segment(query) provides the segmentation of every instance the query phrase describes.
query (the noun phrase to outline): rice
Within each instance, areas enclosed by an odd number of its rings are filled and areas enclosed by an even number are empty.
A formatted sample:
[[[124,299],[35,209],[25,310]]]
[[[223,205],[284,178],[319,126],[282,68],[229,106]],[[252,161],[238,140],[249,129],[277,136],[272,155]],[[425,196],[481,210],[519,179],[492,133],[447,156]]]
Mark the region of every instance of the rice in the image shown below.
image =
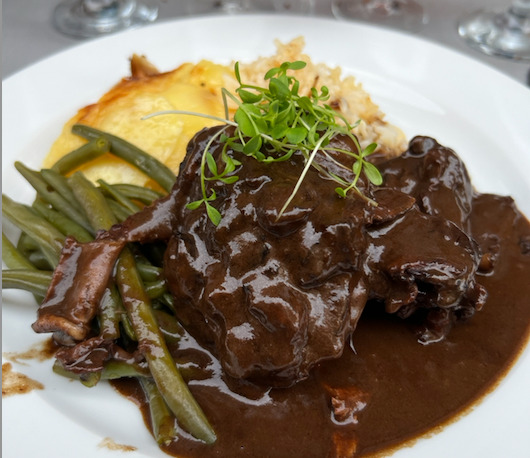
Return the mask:
[[[401,129],[388,123],[385,119],[385,115],[373,101],[370,96],[353,76],[342,77],[342,71],[340,67],[332,68],[322,63],[313,63],[310,57],[302,52],[306,42],[303,37],[298,37],[285,44],[276,39],[275,44],[277,49],[276,54],[266,57],[261,57],[250,63],[240,63],[240,72],[243,82],[262,86],[264,82],[263,77],[270,68],[279,66],[286,61],[292,62],[299,60],[306,62],[306,67],[293,73],[300,82],[300,94],[309,94],[312,87],[320,90],[323,85],[328,87],[331,97],[327,103],[340,111],[351,124],[361,121],[354,131],[363,147],[373,142],[378,143],[380,152],[391,156],[400,154],[407,148],[407,140]]]

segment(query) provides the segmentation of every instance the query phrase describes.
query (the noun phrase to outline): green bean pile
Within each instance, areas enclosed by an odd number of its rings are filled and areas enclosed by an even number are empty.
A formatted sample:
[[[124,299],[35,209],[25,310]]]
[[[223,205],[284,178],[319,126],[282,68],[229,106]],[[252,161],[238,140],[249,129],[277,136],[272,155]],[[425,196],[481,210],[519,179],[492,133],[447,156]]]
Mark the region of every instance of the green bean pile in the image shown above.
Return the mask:
[[[19,162],[15,163],[16,168],[37,192],[32,206],[19,203],[2,194],[2,214],[21,230],[21,235],[15,244],[2,233],[2,257],[6,268],[2,273],[2,288],[15,288],[31,292],[38,302],[42,301],[48,289],[66,237],[71,235],[79,242],[91,242],[99,230],[107,230],[113,225],[125,219],[164,194],[147,188],[129,184],[110,184],[100,180],[94,185],[76,168],[108,152],[132,164],[155,181],[167,194],[175,182],[175,174],[161,162],[122,139],[90,127],[76,124],[71,131],[87,140],[85,144],[62,158],[50,168],[34,171]],[[69,371],[56,360],[53,370],[62,375],[80,380],[85,386],[93,386],[101,380],[125,377],[136,377],[143,389],[149,404],[153,435],[160,445],[168,443],[176,438],[176,422],[199,440],[209,443],[216,441],[216,436],[204,414],[190,392],[184,378],[187,374],[179,369],[168,349],[167,336],[175,332],[164,332],[162,326],[177,330],[182,329],[172,313],[173,299],[167,290],[161,267],[163,249],[158,245],[145,245],[129,244],[119,257],[112,285],[100,304],[94,326],[101,338],[117,342],[136,343],[146,361],[146,365],[111,360],[105,363],[103,371],[78,374]]]

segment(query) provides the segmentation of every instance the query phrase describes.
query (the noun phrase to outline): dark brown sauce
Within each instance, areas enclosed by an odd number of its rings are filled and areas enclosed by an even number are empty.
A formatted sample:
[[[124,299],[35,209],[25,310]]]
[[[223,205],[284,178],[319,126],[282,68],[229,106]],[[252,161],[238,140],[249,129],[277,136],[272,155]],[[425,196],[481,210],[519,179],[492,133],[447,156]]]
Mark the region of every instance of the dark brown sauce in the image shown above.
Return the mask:
[[[309,170],[285,214],[278,214],[306,164],[302,154],[294,153],[287,164],[259,162],[242,155],[238,171],[239,178],[230,188],[220,187],[215,204],[225,219],[218,227],[209,222],[204,211],[189,211],[186,204],[201,198],[200,167],[206,145],[220,163],[224,144],[211,142],[218,127],[201,131],[191,143],[172,193],[99,236],[95,242],[82,245],[70,239],[33,328],[38,332],[58,331],[63,347],[56,354],[63,366],[84,372],[100,370],[107,358],[137,359],[152,341],[145,337],[130,352],[100,335],[84,341],[120,250],[128,242],[166,242],[163,270],[177,319],[186,329],[177,344],[167,338],[169,350],[189,381],[190,388],[216,432],[217,442],[208,446],[182,431],[163,450],[178,457],[355,457],[382,453],[448,423],[494,388],[527,341],[530,323],[530,281],[530,224],[516,208],[511,198],[475,193],[464,165],[455,153],[429,137],[414,137],[404,155],[391,159],[375,157],[385,183],[376,189],[366,179],[357,183],[362,193],[377,201],[377,207],[360,198],[338,198],[333,191],[336,184],[320,175],[324,169],[350,183],[353,160],[340,166],[330,154],[315,158],[318,166]],[[133,382],[120,380],[113,385],[140,407],[149,425],[149,415],[142,390]],[[350,138],[333,138],[335,148],[353,150]],[[89,268],[98,275],[81,275]]]
[[[530,318],[528,273],[530,269],[530,227],[527,220],[520,215],[509,198],[480,194],[474,200],[471,218],[471,228],[474,238],[482,245],[495,243],[497,256],[494,275],[487,274],[479,275],[479,280],[489,293],[486,305],[469,320],[457,324],[443,341],[427,345],[420,345],[415,338],[415,323],[386,314],[377,304],[366,308],[353,336],[352,344],[355,350],[348,346],[341,358],[319,364],[308,379],[289,389],[275,389],[255,394],[253,403],[219,388],[226,387],[216,376],[206,383],[191,382],[190,387],[219,435],[217,443],[209,447],[195,441],[182,438],[163,449],[169,454],[181,457],[194,456],[265,456],[288,457],[365,456],[393,448],[449,422],[492,390],[510,367],[528,340]],[[350,389],[353,408],[345,413],[341,423],[334,419],[331,412],[333,389]],[[123,381],[113,383],[117,389],[141,406],[147,425],[149,415],[141,392],[134,383]],[[341,445],[336,455],[329,455],[334,443]]]
[[[25,394],[37,389],[44,389],[44,384],[30,378],[24,374],[14,371],[11,363],[7,362],[2,364],[2,396],[8,396],[16,394]],[[44,361],[52,358],[57,350],[57,346],[51,337],[45,340],[36,344],[24,352],[4,352],[3,357],[15,363],[22,365],[27,364],[23,361],[30,360]]]
[[[37,343],[24,352],[4,352],[3,356],[10,361],[22,364],[24,360],[29,360],[44,361],[53,358],[58,348],[58,346],[52,338],[49,338],[41,342]]]
[[[44,384],[30,378],[24,374],[14,371],[11,363],[2,363],[2,397],[20,394],[26,394],[37,389],[41,390],[44,389]]]

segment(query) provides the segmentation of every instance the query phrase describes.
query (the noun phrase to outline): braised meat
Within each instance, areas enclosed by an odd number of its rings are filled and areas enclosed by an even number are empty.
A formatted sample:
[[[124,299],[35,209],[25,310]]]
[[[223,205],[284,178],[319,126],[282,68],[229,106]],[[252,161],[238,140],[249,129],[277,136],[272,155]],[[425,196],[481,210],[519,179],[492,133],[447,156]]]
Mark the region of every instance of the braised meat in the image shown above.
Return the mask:
[[[178,305],[177,313],[185,326],[195,330],[203,342],[212,342],[227,373],[235,377],[266,379],[269,383],[284,384],[305,378],[311,368],[320,360],[339,357],[368,300],[373,298],[385,301],[388,312],[408,316],[418,308],[433,309],[427,317],[431,324],[420,337],[425,342],[441,339],[457,316],[470,315],[485,299],[483,290],[476,284],[474,276],[480,258],[475,242],[461,230],[467,223],[465,209],[471,207],[472,192],[465,169],[455,154],[430,139],[416,138],[405,156],[380,164],[389,181],[401,170],[398,183],[408,182],[412,190],[402,189],[398,185],[372,189],[364,182],[362,190],[379,204],[375,207],[360,197],[341,199],[334,192],[335,184],[313,169],[308,174],[287,213],[278,218],[278,212],[292,191],[304,165],[303,156],[295,155],[287,166],[283,163],[265,164],[243,157],[238,182],[217,198],[216,204],[224,217],[218,228],[209,223],[204,213],[183,211],[179,214],[175,237],[170,240],[165,263],[168,282]],[[184,176],[196,176],[197,162],[210,133],[202,132],[191,144]],[[199,182],[195,179],[187,199],[195,200],[200,197]],[[425,180],[429,182],[430,188],[423,191]],[[349,172],[336,170],[344,176]]]
[[[287,163],[262,163],[237,153],[239,180],[234,184],[217,188],[215,205],[224,217],[218,226],[212,225],[204,211],[186,209],[187,204],[201,198],[200,163],[205,146],[219,127],[203,130],[191,142],[172,194],[99,236],[96,242],[71,246],[65,253],[34,327],[37,332],[55,331],[58,336],[80,340],[96,309],[114,261],[126,242],[167,241],[164,268],[168,286],[175,299],[177,318],[201,343],[212,348],[228,376],[255,380],[278,386],[288,386],[307,377],[317,362],[340,357],[365,307],[376,301],[384,302],[388,313],[396,313],[405,318],[418,313],[425,317],[419,339],[424,344],[442,339],[456,320],[467,318],[483,306],[487,293],[474,279],[481,258],[477,244],[467,233],[473,191],[463,164],[452,151],[425,137],[416,137],[403,157],[377,161],[385,182],[380,188],[363,181],[358,185],[364,195],[378,204],[356,195],[342,199],[334,191],[336,184],[311,167],[287,212],[279,217],[279,210],[291,193],[305,164],[302,154],[294,154]],[[80,274],[96,259],[100,250],[106,264],[88,281]],[[322,156],[318,163],[349,180],[351,171],[337,166],[333,158]],[[219,162],[222,145],[214,140],[210,149]],[[80,313],[65,312],[76,308],[82,290]],[[342,147],[348,147],[347,139],[334,139]],[[67,275],[65,269],[76,272]]]

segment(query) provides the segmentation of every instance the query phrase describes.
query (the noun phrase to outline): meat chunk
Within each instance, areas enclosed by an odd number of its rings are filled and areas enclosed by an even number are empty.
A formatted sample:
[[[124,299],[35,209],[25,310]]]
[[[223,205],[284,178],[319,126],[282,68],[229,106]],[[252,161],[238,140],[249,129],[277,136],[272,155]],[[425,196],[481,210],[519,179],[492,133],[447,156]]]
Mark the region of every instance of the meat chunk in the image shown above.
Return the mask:
[[[427,313],[424,327],[420,332],[420,342],[428,343],[443,339],[456,320],[470,317],[484,305],[487,294],[483,287],[476,282],[475,275],[481,260],[481,254],[477,244],[470,235],[469,217],[473,204],[474,192],[466,169],[462,161],[451,149],[444,147],[430,137],[416,137],[410,141],[409,150],[399,157],[383,161],[379,167],[385,178],[385,185],[404,192],[416,200],[416,208],[386,226],[374,225],[369,230],[370,237],[368,262],[372,265],[369,270],[378,278],[370,283],[374,286],[373,295],[384,300],[388,313],[396,313],[405,318],[422,308]]]
[[[238,181],[230,190],[218,197],[215,203],[225,218],[217,228],[209,222],[206,215],[199,212],[183,212],[166,255],[166,272],[171,290],[177,300],[177,314],[182,321],[215,348],[227,373],[235,377],[265,380],[276,385],[284,385],[305,378],[313,366],[322,360],[339,357],[369,298],[384,300],[390,313],[399,312],[408,316],[417,308],[454,310],[466,307],[474,309],[476,300],[474,276],[479,258],[475,243],[459,228],[465,225],[465,217],[458,212],[456,224],[443,217],[444,213],[454,214],[455,200],[467,201],[467,195],[446,197],[439,189],[457,182],[466,190],[469,183],[464,168],[455,166],[459,161],[455,154],[439,145],[431,152],[426,152],[420,161],[440,164],[436,171],[442,183],[432,199],[440,210],[427,212],[417,202],[417,198],[396,187],[373,189],[365,183],[363,191],[378,201],[377,208],[360,198],[339,198],[334,192],[334,183],[323,178],[316,168],[310,170],[286,214],[278,219],[278,211],[289,196],[304,165],[302,154],[294,155],[288,164],[265,164],[243,157]],[[427,170],[433,175],[431,166],[407,175],[420,188]],[[200,198],[199,182],[190,187],[189,201]],[[448,328],[441,331],[427,341],[443,337]],[[446,177],[453,174],[453,183]]]
[[[225,193],[219,193],[215,204],[224,216],[219,227],[212,225],[203,212],[183,212],[166,252],[165,269],[169,286],[176,299],[178,317],[203,340],[213,345],[227,373],[234,377],[260,379],[276,385],[286,385],[306,377],[314,364],[323,359],[339,357],[347,337],[353,330],[366,301],[366,292],[359,269],[365,237],[362,230],[368,204],[360,199],[338,199],[333,190],[333,183],[324,181],[326,191],[322,191],[322,179],[316,171],[310,172],[291,207],[278,219],[278,211],[289,196],[304,165],[302,155],[297,155],[287,164],[264,164],[243,156],[238,181]],[[188,197],[190,201],[200,198],[200,185],[197,181],[191,188]],[[202,139],[200,135],[191,148],[200,147]]]

